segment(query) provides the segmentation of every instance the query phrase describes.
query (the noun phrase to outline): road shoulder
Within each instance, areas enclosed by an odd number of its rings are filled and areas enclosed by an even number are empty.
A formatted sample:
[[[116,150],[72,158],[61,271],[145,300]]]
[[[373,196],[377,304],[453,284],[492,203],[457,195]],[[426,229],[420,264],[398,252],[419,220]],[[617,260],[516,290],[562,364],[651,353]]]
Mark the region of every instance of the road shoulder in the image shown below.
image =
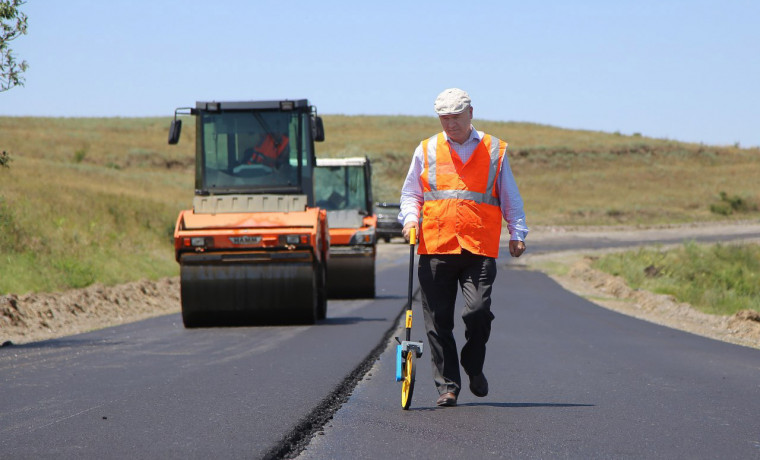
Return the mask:
[[[629,287],[623,279],[594,269],[591,265],[594,258],[606,252],[628,250],[632,248],[564,251],[541,254],[526,253],[520,263],[527,269],[540,271],[548,275],[565,289],[602,307],[643,320],[717,340],[760,349],[760,313],[746,310],[730,316],[713,315],[704,313],[683,302],[679,302],[671,296],[663,295]],[[638,229],[621,227],[617,229],[587,229],[545,228],[531,233],[528,239],[532,242],[556,241],[563,238],[582,239],[606,238],[610,240],[629,241],[635,239],[645,245],[652,241],[669,239],[675,236],[687,240],[705,235],[716,235],[739,236],[734,242],[760,243],[760,238],[742,238],[741,235],[760,232],[760,224],[751,222],[732,224],[693,224],[658,228]]]

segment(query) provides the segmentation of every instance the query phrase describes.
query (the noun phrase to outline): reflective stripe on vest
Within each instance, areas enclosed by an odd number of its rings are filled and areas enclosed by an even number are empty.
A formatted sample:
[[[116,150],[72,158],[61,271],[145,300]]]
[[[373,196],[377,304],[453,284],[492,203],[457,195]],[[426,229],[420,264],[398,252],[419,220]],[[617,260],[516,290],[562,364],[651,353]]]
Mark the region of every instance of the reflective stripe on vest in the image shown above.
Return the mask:
[[[438,191],[424,192],[424,201],[430,201],[448,199],[466,199],[480,204],[483,203],[496,206],[500,206],[500,202],[499,198],[487,194],[466,190],[436,190]]]
[[[499,196],[495,193],[495,186],[507,144],[499,139],[485,134],[466,163],[462,163],[460,158],[454,156],[442,132],[422,142],[424,163],[421,177],[423,188],[423,217],[419,254],[443,254],[460,253],[464,249],[476,254],[497,257],[502,221]]]

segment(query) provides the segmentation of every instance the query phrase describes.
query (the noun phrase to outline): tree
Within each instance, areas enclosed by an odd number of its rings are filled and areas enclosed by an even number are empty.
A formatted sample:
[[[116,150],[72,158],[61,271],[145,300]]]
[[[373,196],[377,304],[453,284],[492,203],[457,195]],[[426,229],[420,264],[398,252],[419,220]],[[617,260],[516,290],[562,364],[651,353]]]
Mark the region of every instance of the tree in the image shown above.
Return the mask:
[[[9,46],[9,42],[22,35],[27,33],[27,16],[19,10],[20,6],[26,3],[22,0],[0,0],[0,92],[6,91],[15,86],[24,86],[23,72],[28,68],[26,61],[17,62]]]

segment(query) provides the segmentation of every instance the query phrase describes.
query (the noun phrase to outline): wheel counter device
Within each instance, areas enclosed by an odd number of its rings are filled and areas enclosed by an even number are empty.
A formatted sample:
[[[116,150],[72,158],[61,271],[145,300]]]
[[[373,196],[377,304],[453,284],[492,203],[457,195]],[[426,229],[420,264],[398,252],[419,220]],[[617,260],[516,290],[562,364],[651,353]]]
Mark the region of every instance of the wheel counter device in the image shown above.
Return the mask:
[[[180,266],[181,309],[184,327],[227,326],[274,324],[310,324],[325,317],[327,305],[326,271],[329,254],[329,230],[326,211],[316,206],[314,196],[315,141],[325,140],[322,120],[306,99],[296,100],[210,102],[197,102],[196,106],[176,109],[169,133],[169,145],[179,142],[182,121],[177,115],[195,116],[195,193],[192,209],[180,211],[174,231],[175,257]]]
[[[416,229],[412,226],[410,234],[410,254],[409,271],[408,294],[408,301],[405,320],[405,340],[401,341],[397,336],[396,339],[399,345],[397,345],[396,362],[396,381],[402,381],[401,404],[403,409],[406,410],[410,407],[414,389],[416,369],[416,360],[422,356],[423,348],[423,343],[420,341],[411,341],[412,316],[413,312],[412,306],[413,290],[414,256],[414,251],[416,240]]]

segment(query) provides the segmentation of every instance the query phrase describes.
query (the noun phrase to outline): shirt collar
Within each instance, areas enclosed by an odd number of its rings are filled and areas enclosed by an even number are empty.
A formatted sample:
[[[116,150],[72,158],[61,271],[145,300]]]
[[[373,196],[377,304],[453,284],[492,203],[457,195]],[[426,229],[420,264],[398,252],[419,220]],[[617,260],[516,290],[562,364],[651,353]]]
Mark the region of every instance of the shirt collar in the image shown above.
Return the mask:
[[[467,140],[466,139],[464,143],[457,145],[463,145],[475,141],[473,142],[479,143],[481,139],[480,133],[475,129],[473,125],[470,126],[471,130],[470,135]],[[455,141],[451,140],[448,136],[445,131],[443,133],[445,137],[446,140],[453,143],[457,143]]]

